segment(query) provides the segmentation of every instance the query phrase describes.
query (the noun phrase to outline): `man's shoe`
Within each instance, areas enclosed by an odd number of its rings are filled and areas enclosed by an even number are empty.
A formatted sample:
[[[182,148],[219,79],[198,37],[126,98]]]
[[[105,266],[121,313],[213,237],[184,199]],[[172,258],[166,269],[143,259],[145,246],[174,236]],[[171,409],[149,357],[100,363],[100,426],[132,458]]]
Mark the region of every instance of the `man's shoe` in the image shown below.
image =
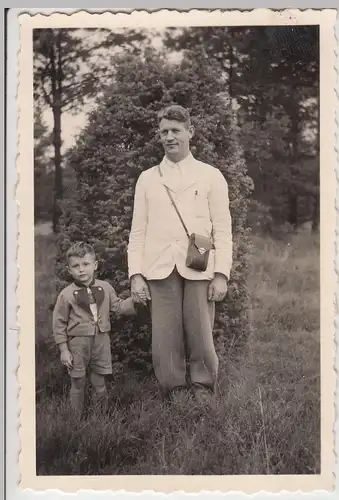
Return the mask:
[[[188,387],[182,386],[184,387],[178,387],[174,388],[168,392],[168,399],[172,404],[181,405],[182,405],[189,402],[192,398],[192,394]]]
[[[209,389],[205,388],[198,387],[193,389],[195,401],[200,405],[210,409],[216,409],[216,403],[217,405],[216,397],[215,393]]]

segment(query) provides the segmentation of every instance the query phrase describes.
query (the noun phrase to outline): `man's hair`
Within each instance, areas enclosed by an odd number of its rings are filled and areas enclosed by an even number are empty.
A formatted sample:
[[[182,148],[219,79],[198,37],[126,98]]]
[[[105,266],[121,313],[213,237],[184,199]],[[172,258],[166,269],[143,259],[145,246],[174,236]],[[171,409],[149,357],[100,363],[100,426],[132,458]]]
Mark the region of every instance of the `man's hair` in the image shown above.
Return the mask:
[[[68,263],[71,257],[83,257],[87,254],[90,254],[95,260],[96,256],[94,248],[90,245],[84,242],[76,242],[69,248],[66,255],[67,261]]]
[[[185,124],[188,129],[191,125],[190,113],[188,109],[183,107],[179,105],[173,104],[163,109],[158,112],[158,123],[160,124],[161,120],[164,119],[177,121]]]

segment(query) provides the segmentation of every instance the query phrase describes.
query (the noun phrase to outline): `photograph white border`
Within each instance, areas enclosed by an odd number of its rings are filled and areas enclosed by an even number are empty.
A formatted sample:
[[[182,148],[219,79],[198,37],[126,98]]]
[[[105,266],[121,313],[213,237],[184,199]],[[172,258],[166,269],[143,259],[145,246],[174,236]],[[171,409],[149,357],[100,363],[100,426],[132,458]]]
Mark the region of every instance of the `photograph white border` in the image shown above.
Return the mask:
[[[257,9],[247,12],[233,11],[223,12],[219,10],[213,12],[193,10],[183,13],[165,9],[152,13],[145,11],[135,11],[129,14],[112,13],[94,14],[79,12],[71,15],[55,14],[48,16],[22,14],[19,19],[21,31],[19,59],[19,77],[18,96],[19,118],[18,122],[19,150],[17,165],[19,180],[16,195],[19,207],[18,256],[19,275],[17,288],[18,322],[21,331],[19,351],[20,359],[18,374],[20,389],[19,402],[21,411],[19,432],[21,443],[20,463],[21,479],[20,487],[38,490],[56,489],[73,492],[83,489],[119,491],[137,491],[150,490],[162,492],[184,491],[188,492],[213,491],[240,491],[246,493],[262,491],[278,492],[282,490],[310,492],[316,490],[332,490],[334,483],[334,400],[335,382],[334,359],[334,298],[336,283],[334,268],[335,200],[336,189],[335,168],[337,161],[335,149],[335,111],[337,107],[335,60],[336,41],[334,31],[337,11],[331,10],[303,11],[292,9],[278,12],[266,9]],[[157,26],[258,25],[277,25],[282,24],[319,24],[321,60],[320,68],[321,104],[320,112],[321,198],[321,277],[321,355],[322,375],[321,380],[322,402],[322,449],[321,456],[323,473],[317,476],[202,476],[187,477],[183,476],[100,476],[44,477],[35,475],[35,441],[34,436],[35,414],[34,393],[34,270],[31,265],[34,260],[33,189],[33,163],[32,48],[31,39],[32,29],[39,27],[68,27]]]

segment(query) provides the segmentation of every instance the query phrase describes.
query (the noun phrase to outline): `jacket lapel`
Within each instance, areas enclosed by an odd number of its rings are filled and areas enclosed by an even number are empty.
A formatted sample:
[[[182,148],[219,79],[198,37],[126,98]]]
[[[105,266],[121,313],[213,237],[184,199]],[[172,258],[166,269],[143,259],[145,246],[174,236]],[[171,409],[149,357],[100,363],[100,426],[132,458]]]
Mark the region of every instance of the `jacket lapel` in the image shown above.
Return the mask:
[[[171,169],[177,168],[174,166],[167,165],[164,159],[159,166],[158,170],[160,181],[172,191],[178,193],[185,191],[196,183],[196,179],[194,177],[194,165],[188,164],[181,166],[181,178],[179,179]],[[162,174],[162,176],[160,175],[159,168]]]
[[[86,288],[84,287],[80,287],[82,288],[75,289],[73,293],[77,303],[80,307],[86,311],[91,315],[92,315],[92,313],[90,307],[88,293]]]
[[[163,160],[157,169],[159,177],[160,182],[167,187],[173,192],[177,192],[178,187],[178,183],[175,177],[171,171],[171,167],[168,166],[164,160]]]
[[[183,168],[182,181],[182,187],[181,191],[185,191],[189,188],[195,185],[196,183],[194,168],[187,167],[189,168]]]
[[[97,305],[97,306],[98,311],[103,302],[105,293],[102,287],[94,285],[91,289]]]
[[[74,284],[77,286],[73,293],[77,303],[79,306],[91,315],[92,315],[92,311],[91,311],[88,293],[87,287],[78,284]],[[97,305],[98,312],[104,300],[105,293],[102,287],[95,282],[94,282],[90,287]]]

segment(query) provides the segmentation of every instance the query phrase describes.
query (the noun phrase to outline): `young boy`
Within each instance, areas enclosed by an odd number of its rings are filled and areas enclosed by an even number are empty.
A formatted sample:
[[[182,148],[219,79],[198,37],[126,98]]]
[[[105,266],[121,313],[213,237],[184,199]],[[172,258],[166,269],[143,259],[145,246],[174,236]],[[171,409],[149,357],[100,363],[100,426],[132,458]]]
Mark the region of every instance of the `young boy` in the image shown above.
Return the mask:
[[[59,346],[61,363],[66,367],[71,378],[70,401],[74,410],[81,411],[83,406],[86,377],[86,371],[89,367],[94,403],[102,405],[104,412],[107,407],[107,391],[105,381],[105,375],[112,373],[111,347],[109,334],[111,329],[110,314],[114,314],[131,316],[136,314],[132,298],[123,300],[118,297],[114,289],[108,282],[96,279],[94,275],[98,265],[94,250],[91,246],[82,242],[72,245],[67,254],[68,269],[73,278],[73,283],[62,290],[58,297],[53,313],[53,333],[56,344]]]

